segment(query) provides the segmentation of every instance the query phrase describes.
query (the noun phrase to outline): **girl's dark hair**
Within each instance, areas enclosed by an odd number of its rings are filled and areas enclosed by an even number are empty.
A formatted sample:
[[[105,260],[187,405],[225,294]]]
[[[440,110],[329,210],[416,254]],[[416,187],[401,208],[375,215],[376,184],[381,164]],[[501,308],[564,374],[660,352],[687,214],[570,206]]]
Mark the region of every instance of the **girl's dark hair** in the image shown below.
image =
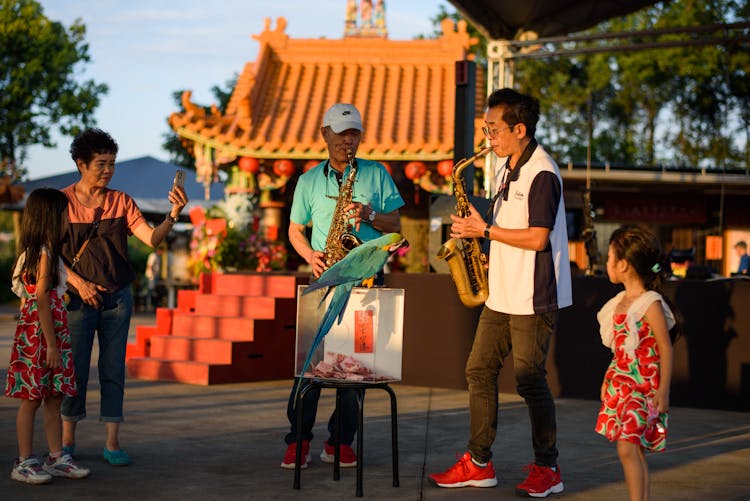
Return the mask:
[[[679,335],[682,328],[681,315],[672,301],[662,291],[663,282],[671,275],[671,266],[669,261],[662,251],[660,241],[652,231],[645,227],[636,225],[625,225],[612,232],[609,243],[617,259],[623,259],[627,261],[641,279],[646,289],[655,291],[661,294],[674,316],[676,321],[675,325],[669,332],[673,342]]]
[[[534,137],[540,114],[540,105],[538,100],[534,97],[522,94],[510,88],[502,88],[494,91],[488,98],[488,108],[493,108],[497,106],[503,106],[502,120],[510,126],[514,126],[519,123],[523,123],[526,127],[528,137]]]
[[[37,273],[43,247],[47,249],[51,270],[51,288],[58,287],[60,278],[58,262],[61,254],[62,240],[62,214],[67,209],[68,203],[67,197],[59,190],[48,188],[38,188],[31,192],[26,202],[22,217],[18,247],[18,256],[25,252],[25,260],[21,271],[22,275],[26,273],[31,283],[36,283]]]
[[[115,140],[106,132],[96,128],[92,128],[84,131],[75,138],[71,144],[70,149],[70,153],[74,162],[81,160],[87,164],[93,159],[96,154],[112,154],[116,155],[118,151],[118,146]]]

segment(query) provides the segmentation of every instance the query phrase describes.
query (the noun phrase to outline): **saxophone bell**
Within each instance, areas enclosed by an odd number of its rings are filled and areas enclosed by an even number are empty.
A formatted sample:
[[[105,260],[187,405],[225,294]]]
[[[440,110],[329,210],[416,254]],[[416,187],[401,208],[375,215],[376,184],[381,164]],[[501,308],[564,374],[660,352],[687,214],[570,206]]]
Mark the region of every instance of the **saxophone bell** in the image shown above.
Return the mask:
[[[341,236],[340,242],[341,246],[347,253],[363,243],[361,239],[360,239],[355,235],[351,233],[346,233]]]

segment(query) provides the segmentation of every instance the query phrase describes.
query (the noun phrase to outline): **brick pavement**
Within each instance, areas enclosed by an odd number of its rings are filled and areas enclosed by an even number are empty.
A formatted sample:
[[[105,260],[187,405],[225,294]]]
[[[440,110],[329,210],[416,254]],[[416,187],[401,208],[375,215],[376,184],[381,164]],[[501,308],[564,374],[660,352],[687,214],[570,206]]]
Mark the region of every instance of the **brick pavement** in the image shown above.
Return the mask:
[[[313,444],[313,464],[302,472],[301,491],[292,490],[293,472],[279,468],[284,447],[282,439],[287,428],[285,408],[291,381],[273,381],[204,387],[170,383],[127,380],[125,421],[120,440],[133,459],[131,467],[111,468],[101,457],[105,429],[96,419],[99,399],[94,362],[88,407],[90,418],[80,423],[77,448],[79,461],[92,469],[91,477],[82,481],[57,479],[50,485],[30,486],[11,481],[8,476],[16,451],[15,430],[16,401],[0,397],[0,500],[92,499],[96,498],[153,500],[230,499],[285,500],[303,497],[309,500],[356,499],[354,469],[342,470],[342,480],[332,481],[332,466],[321,463],[317,456],[325,435],[325,422],[333,406],[333,391],[324,389]],[[365,409],[364,499],[415,500],[483,500],[514,499],[514,485],[522,479],[521,466],[532,460],[527,413],[524,403],[515,395],[501,395],[500,430],[493,452],[500,485],[489,489],[438,489],[427,483],[426,475],[450,466],[465,447],[468,430],[467,392],[463,391],[400,385],[392,385],[398,397],[400,487],[391,487],[389,404],[385,392],[375,390],[367,395]],[[668,452],[649,456],[652,480],[652,498],[660,500],[750,500],[750,418],[748,413],[674,407],[671,414]],[[592,431],[599,403],[585,400],[558,399],[559,445],[565,492],[557,497],[569,500],[628,499],[614,446]],[[4,380],[15,321],[6,311],[0,311],[0,375]],[[41,455],[46,450],[40,414],[35,435],[35,451]],[[141,313],[134,318],[135,324],[154,321]]]

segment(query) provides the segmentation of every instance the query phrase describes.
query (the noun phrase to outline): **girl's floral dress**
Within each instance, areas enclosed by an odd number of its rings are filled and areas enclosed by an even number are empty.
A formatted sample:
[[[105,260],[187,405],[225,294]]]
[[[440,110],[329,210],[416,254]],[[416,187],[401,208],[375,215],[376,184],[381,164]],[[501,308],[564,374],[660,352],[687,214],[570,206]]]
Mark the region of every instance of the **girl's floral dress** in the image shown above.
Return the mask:
[[[66,276],[62,262],[59,263],[61,285],[50,291],[50,297],[56,341],[61,358],[61,367],[54,369],[46,369],[47,342],[40,328],[36,290],[36,285],[29,282],[28,277],[19,275],[24,257],[20,257],[13,276],[13,290],[19,297],[26,298],[18,321],[7,375],[5,396],[33,400],[42,400],[54,395],[73,396],[77,394],[70,339],[67,323],[67,312],[62,298],[66,288],[65,284]]]
[[[613,350],[613,359],[605,373],[604,382],[606,386],[605,396],[598,415],[595,431],[612,441],[623,440],[632,442],[652,451],[665,450],[668,413],[657,414],[650,402],[660,385],[659,355],[655,337],[650,326],[645,320],[645,312],[652,303],[659,300],[662,305],[669,329],[674,325],[674,317],[659,293],[648,291],[635,300],[626,314],[615,314],[614,310],[624,295],[624,290],[608,302],[597,315],[603,344]]]

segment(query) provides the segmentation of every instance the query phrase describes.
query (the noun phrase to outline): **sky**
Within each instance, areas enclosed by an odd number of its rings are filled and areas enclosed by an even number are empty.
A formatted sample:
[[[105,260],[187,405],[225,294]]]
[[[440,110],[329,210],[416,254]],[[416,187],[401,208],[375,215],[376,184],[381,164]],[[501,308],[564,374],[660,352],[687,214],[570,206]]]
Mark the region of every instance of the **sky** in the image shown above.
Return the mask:
[[[216,101],[210,89],[216,85],[222,87],[249,62],[255,61],[260,46],[251,36],[262,32],[265,18],[270,17],[274,28],[280,15],[287,19],[286,33],[293,38],[342,38],[346,0],[96,0],[40,0],[46,17],[69,26],[78,17],[84,22],[91,61],[80,68],[79,80],[93,79],[110,87],[96,112],[97,126],[109,132],[119,144],[118,161],[147,156],[169,161],[168,154],[161,149],[164,134],[170,131],[166,121],[170,113],[179,111],[171,95],[177,90],[192,89],[192,102],[208,106]],[[435,31],[430,19],[437,14],[441,4],[451,11],[455,9],[445,0],[386,0],[386,24],[390,40],[404,40]],[[25,163],[31,180],[73,170],[74,165],[67,152],[71,139],[54,134],[53,139],[57,144],[56,148],[30,147]]]

